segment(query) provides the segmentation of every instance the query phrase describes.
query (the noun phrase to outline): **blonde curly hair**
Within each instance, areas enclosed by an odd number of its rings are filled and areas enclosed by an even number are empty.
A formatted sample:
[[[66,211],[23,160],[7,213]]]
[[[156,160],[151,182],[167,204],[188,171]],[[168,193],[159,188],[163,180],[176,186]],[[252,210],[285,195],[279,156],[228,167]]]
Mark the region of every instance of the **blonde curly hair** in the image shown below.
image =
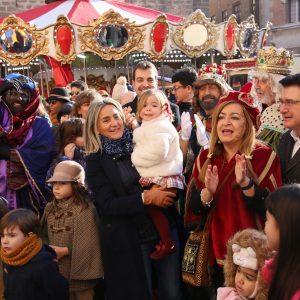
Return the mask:
[[[256,296],[255,300],[267,300],[268,289],[266,284],[263,280],[260,272],[266,260],[270,259],[272,257],[272,253],[267,245],[267,241],[266,237],[264,233],[254,229],[246,229],[236,233],[227,243],[227,253],[224,266],[225,286],[235,288],[235,278],[238,267],[233,261],[233,252],[232,245],[236,244],[244,248],[251,247],[255,251],[257,259],[258,265],[258,273],[257,277],[258,287]]]

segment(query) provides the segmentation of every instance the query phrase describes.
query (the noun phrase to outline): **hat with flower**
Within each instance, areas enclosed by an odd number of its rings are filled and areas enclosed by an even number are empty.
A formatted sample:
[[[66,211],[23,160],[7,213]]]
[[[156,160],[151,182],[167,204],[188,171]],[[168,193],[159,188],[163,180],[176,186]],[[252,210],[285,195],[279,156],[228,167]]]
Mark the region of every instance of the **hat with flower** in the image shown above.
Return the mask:
[[[249,93],[245,93],[237,91],[230,91],[230,92],[225,95],[225,96],[221,97],[218,103],[218,105],[219,105],[226,102],[236,102],[242,105],[247,111],[251,119],[256,130],[258,130],[261,124],[261,116],[259,108],[255,102],[253,98]]]
[[[233,89],[226,83],[227,76],[225,68],[224,68],[220,66],[215,63],[214,63],[210,65],[202,65],[198,72],[198,77],[194,84],[195,87],[199,87],[207,83],[213,83],[217,85],[218,85],[222,92],[222,94],[224,94]]]

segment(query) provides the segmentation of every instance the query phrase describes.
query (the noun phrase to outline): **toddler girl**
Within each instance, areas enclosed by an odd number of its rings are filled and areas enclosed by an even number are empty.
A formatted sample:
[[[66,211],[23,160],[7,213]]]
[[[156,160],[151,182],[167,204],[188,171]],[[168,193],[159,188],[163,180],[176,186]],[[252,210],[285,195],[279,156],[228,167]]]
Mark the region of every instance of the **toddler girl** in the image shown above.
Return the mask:
[[[251,299],[262,300],[267,298],[267,289],[261,277],[260,273],[265,260],[271,257],[271,251],[268,249],[266,236],[262,233],[253,229],[246,229],[236,233],[231,240],[228,241],[227,248],[227,254],[224,267],[225,283],[226,287],[218,289],[217,300],[228,300]]]
[[[96,210],[92,202],[89,201],[88,194],[84,186],[85,176],[84,170],[82,166],[74,161],[61,161],[55,168],[53,176],[47,181],[53,185],[53,191],[54,199],[46,205],[42,222],[47,228],[49,243],[57,253],[60,272],[69,280],[71,299],[86,300],[93,300],[93,290],[99,278],[103,277],[103,271],[100,247],[100,239],[97,221]]]
[[[144,187],[153,188],[166,188],[174,192],[178,189],[184,189],[184,179],[182,175],[183,163],[183,158],[179,143],[179,137],[177,132],[171,121],[172,114],[169,103],[165,95],[159,90],[151,89],[144,92],[138,101],[137,114],[138,121],[142,121],[141,126],[134,129],[133,134],[134,149],[131,157],[134,164],[141,177],[140,184]],[[151,254],[151,258],[155,259],[159,259],[170,253],[175,252],[175,246],[171,238],[170,227],[168,221],[161,209],[154,206],[148,206],[148,212],[160,236],[161,240],[155,251]]]
[[[275,300],[300,300],[300,216],[300,184],[284,186],[271,193],[268,197],[266,201],[267,217],[265,225],[265,231],[270,249],[276,251],[275,257],[267,262],[263,268],[262,274],[266,282],[270,284],[269,294],[268,299]]]

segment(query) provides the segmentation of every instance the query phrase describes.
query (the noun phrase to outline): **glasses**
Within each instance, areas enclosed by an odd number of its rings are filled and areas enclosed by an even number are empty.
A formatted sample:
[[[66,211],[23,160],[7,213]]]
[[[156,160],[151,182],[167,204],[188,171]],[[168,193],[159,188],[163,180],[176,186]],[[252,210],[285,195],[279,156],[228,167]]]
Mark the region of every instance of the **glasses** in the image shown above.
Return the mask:
[[[300,103],[300,100],[296,100],[288,99],[284,101],[281,99],[280,98],[279,105],[280,106],[285,105],[287,107],[291,107]]]
[[[75,92],[70,92],[70,95],[73,96],[73,95],[77,95],[81,92],[77,91]]]
[[[178,87],[174,86],[172,87],[172,91],[176,91],[181,88],[185,88],[185,86],[176,86]]]

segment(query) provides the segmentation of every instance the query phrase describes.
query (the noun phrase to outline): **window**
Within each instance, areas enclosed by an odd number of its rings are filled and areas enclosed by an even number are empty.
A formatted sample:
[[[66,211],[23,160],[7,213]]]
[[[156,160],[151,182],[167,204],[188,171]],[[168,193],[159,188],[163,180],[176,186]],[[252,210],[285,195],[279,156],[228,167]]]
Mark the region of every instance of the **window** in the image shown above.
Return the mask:
[[[227,10],[223,10],[225,11],[222,11],[222,22],[227,21],[228,17],[228,13]]]
[[[288,23],[300,22],[300,0],[288,0],[287,3],[287,19]]]
[[[240,8],[240,4],[239,2],[234,4],[233,5],[233,14],[235,14],[237,19],[238,24],[241,20],[241,13]]]

